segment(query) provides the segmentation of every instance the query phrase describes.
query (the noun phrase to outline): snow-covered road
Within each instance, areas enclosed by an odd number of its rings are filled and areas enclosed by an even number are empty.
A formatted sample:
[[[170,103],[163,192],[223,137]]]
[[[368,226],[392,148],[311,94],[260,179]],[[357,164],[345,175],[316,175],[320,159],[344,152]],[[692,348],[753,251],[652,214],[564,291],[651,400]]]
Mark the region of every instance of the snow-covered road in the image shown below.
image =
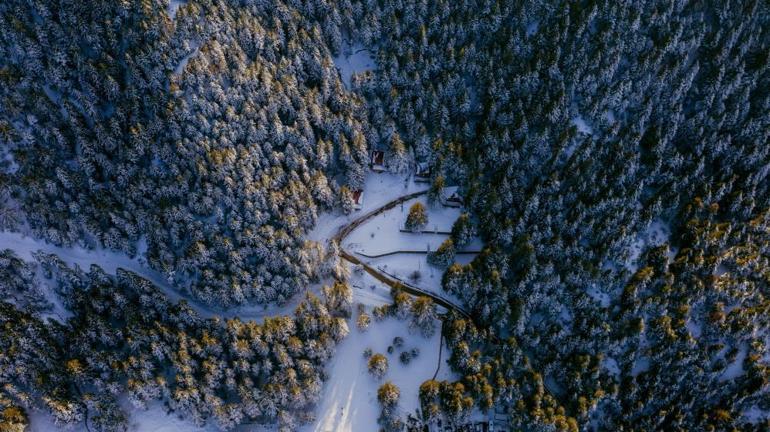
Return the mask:
[[[152,282],[173,302],[186,301],[200,316],[209,318],[215,316],[228,318],[237,317],[243,320],[261,320],[268,316],[272,316],[291,313],[303,296],[297,295],[285,305],[279,307],[243,306],[222,310],[210,307],[181,293],[169,284],[166,278],[159,272],[152,269],[139,258],[133,258],[123,253],[107,250],[102,248],[88,249],[77,246],[64,248],[16,232],[0,231],[0,249],[11,249],[19,258],[30,262],[34,261],[33,253],[39,251],[56,255],[64,261],[68,266],[77,266],[86,272],[94,264],[100,266],[107,274],[115,274],[118,268],[130,271]],[[311,286],[310,290],[317,290],[318,286]]]

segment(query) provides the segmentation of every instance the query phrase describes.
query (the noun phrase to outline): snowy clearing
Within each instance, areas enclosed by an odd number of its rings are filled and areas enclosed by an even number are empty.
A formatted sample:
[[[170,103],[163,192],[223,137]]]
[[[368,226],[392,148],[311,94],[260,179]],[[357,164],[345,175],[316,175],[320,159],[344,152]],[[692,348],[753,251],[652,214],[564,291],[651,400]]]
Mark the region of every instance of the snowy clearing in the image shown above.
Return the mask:
[[[610,296],[606,293],[602,292],[600,288],[593,284],[587,288],[586,292],[590,297],[599,302],[601,306],[605,308],[609,307],[611,300]]]
[[[572,119],[572,123],[577,127],[578,132],[585,134],[592,135],[593,133],[593,129],[586,121],[582,116],[578,115]]]
[[[192,51],[185,55],[179,62],[175,68],[173,74],[178,75],[182,74],[190,59],[194,57],[199,51],[199,46],[195,45],[197,46],[192,47]]]
[[[745,372],[743,367],[743,363],[745,359],[747,354],[748,349],[744,344],[739,350],[732,363],[727,366],[722,374],[719,379],[719,381],[725,381],[734,379],[744,374]]]
[[[461,215],[462,209],[442,206],[441,204],[428,205],[427,197],[421,196],[374,217],[354,230],[345,240],[341,247],[349,252],[370,255],[375,255],[397,251],[434,251],[449,236],[445,234],[401,232],[410,206],[417,202],[423,203],[428,210],[428,224],[424,229],[428,231],[448,232],[457,218]],[[385,273],[424,289],[448,297],[456,303],[461,303],[443,291],[441,285],[442,269],[429,265],[427,261],[427,254],[413,254],[397,254],[376,258],[370,258],[357,254],[359,259]],[[462,251],[480,251],[483,245],[479,238],[474,238]],[[455,261],[462,264],[467,264],[474,258],[475,254],[457,254]],[[412,279],[416,272],[420,275],[419,279]]]
[[[170,0],[169,3],[168,8],[168,12],[169,18],[173,21],[177,12],[179,8],[187,3],[186,1],[176,0]]]
[[[340,72],[342,80],[347,88],[351,89],[351,80],[354,73],[359,73],[375,69],[375,63],[371,56],[370,52],[366,49],[358,45],[348,46],[343,48],[338,56],[333,57],[333,62]]]
[[[376,394],[380,385],[387,381],[391,381],[401,389],[401,395],[398,410],[404,417],[419,408],[419,387],[424,381],[432,378],[438,366],[440,331],[437,330],[433,337],[427,339],[417,334],[410,334],[407,323],[393,318],[389,318],[381,322],[373,322],[365,333],[358,331],[352,318],[349,324],[351,332],[338,346],[336,354],[328,366],[330,379],[324,384],[316,422],[299,429],[308,432],[378,431],[379,427],[376,422],[380,409]],[[389,370],[381,382],[369,374],[363,352],[368,346],[375,353],[381,353],[388,358]],[[458,379],[451,372],[446,362],[448,354],[444,346],[441,358],[441,365],[437,379]],[[402,351],[418,347],[421,353],[407,365],[402,364],[398,357]],[[404,346],[388,355],[387,349],[397,335],[404,339]]]
[[[364,195],[361,210],[345,215],[339,212],[321,214],[316,222],[315,228],[308,233],[306,238],[324,244],[335,235],[340,227],[373,210],[403,195],[427,189],[425,185],[421,185],[412,181],[411,176],[386,173],[367,173],[363,190]]]
[[[639,266],[639,260],[643,252],[652,247],[659,246],[669,241],[671,231],[669,224],[656,218],[647,229],[639,233],[637,237],[630,245],[628,251],[628,256],[623,266],[632,274],[638,270]]]

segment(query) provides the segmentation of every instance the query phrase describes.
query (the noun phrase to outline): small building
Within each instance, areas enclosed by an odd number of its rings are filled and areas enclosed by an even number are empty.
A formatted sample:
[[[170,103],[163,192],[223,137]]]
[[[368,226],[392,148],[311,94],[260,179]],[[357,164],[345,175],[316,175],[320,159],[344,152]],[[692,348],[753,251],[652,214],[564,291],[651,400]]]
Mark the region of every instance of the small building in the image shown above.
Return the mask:
[[[352,191],[353,207],[354,210],[361,210],[363,206],[363,190],[361,189],[356,189]]]
[[[442,205],[449,207],[456,207],[458,208],[463,206],[463,201],[462,197],[459,193],[457,185],[450,187],[445,187],[442,191],[441,197],[441,201]]]
[[[386,171],[385,160],[384,162],[385,155],[384,151],[379,150],[375,150],[371,152],[370,161],[370,169],[375,172],[382,172]]]
[[[420,162],[422,163],[417,163],[416,171],[414,177],[414,182],[422,182],[431,183],[431,170],[429,164],[424,162]]]

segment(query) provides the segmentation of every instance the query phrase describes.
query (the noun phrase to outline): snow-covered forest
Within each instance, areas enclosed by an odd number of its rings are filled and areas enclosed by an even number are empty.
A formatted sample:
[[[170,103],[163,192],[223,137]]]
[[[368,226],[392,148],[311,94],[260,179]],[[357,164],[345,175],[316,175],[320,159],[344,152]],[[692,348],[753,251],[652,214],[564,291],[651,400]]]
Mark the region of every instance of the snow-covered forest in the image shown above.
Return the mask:
[[[765,1],[453,0],[185,0],[5,0],[0,11],[0,430],[19,431],[53,428],[108,431],[142,430],[136,412],[206,430],[458,430],[472,427],[530,431],[767,430],[770,426],[770,7]]]

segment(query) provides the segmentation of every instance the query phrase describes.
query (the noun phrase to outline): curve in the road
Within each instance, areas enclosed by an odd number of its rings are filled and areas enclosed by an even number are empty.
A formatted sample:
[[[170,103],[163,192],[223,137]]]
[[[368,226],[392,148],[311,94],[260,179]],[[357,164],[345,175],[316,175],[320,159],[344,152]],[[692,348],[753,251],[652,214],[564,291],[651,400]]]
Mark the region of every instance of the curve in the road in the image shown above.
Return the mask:
[[[417,296],[425,296],[431,298],[433,302],[449,310],[453,310],[466,317],[470,318],[470,314],[465,309],[453,302],[436,294],[392,277],[365,263],[352,254],[344,250],[341,246],[343,240],[354,230],[363,223],[376,216],[402,203],[423,195],[427,193],[427,189],[402,196],[394,200],[355,219],[349,223],[339,228],[338,232],[330,239],[340,245],[340,257],[356,265],[361,265],[365,271],[381,282],[393,288],[398,288],[409,294]]]

